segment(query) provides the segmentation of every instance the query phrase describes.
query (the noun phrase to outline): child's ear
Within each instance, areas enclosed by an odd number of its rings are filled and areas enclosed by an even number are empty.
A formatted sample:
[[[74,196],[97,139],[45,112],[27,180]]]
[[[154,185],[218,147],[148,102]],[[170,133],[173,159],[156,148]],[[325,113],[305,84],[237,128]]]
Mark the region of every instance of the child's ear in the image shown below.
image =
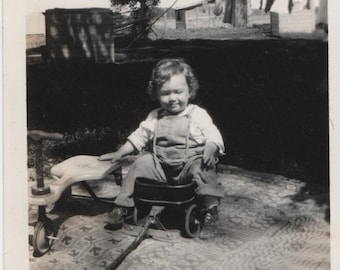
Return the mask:
[[[147,92],[148,96],[149,96],[150,100],[154,101],[157,100],[157,99],[154,92],[153,88],[153,84],[151,80],[148,82]]]
[[[190,91],[189,96],[189,100],[191,101],[195,99],[195,93],[192,91]]]

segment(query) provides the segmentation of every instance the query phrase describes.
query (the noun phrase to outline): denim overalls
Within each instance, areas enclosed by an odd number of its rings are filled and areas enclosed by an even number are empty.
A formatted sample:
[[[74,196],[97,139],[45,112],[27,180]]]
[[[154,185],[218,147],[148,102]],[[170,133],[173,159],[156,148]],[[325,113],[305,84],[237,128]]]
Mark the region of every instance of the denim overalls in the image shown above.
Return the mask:
[[[198,187],[196,191],[198,195],[208,195],[220,198],[224,196],[224,191],[222,186],[217,183],[216,167],[202,170],[202,156],[205,145],[199,145],[190,135],[191,115],[191,111],[184,115],[180,116],[165,115],[163,110],[159,110],[158,119],[155,125],[152,149],[152,153],[147,153],[139,157],[132,165],[126,178],[123,182],[121,191],[114,202],[118,205],[128,207],[134,206],[134,202],[132,197],[134,189],[135,179],[139,177],[147,178],[170,184],[181,184],[193,181],[197,183]]]

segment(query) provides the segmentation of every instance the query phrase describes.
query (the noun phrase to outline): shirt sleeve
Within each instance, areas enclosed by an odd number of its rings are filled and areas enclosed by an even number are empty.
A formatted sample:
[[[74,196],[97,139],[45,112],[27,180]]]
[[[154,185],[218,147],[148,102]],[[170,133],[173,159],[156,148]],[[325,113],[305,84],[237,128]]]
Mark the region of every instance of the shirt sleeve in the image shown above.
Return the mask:
[[[193,119],[194,123],[198,129],[199,129],[203,136],[205,141],[205,143],[207,143],[211,142],[216,144],[218,148],[221,155],[225,155],[225,148],[223,139],[221,133],[213,122],[212,118],[209,115],[206,110],[202,109],[203,108],[196,107],[193,114]]]
[[[157,118],[157,111],[159,110],[152,110],[154,111],[150,112],[146,119],[140,123],[138,128],[133,132],[131,133],[127,139],[131,142],[138,151],[140,151],[144,148],[145,148],[148,142],[153,139],[155,125]]]

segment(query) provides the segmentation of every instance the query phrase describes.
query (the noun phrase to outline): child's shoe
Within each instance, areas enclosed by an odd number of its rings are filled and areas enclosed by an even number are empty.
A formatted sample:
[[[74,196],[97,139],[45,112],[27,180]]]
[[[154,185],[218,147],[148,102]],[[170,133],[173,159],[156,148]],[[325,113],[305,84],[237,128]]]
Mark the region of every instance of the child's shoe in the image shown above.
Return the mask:
[[[109,213],[108,214],[108,223],[104,228],[108,230],[117,230],[122,228],[123,224],[127,219],[132,217],[134,208],[132,207],[127,207],[117,206]]]
[[[218,207],[216,206],[214,206],[210,208],[204,210],[203,220],[202,221],[202,225],[199,238],[204,239],[208,239],[213,237],[216,233],[216,226],[219,219],[218,212]]]

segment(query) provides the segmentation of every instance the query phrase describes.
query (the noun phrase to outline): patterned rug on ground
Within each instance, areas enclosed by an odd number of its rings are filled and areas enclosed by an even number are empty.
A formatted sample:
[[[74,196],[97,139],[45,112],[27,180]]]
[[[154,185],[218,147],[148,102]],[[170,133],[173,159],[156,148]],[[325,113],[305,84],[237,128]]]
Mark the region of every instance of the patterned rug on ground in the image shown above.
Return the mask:
[[[215,236],[208,240],[183,238],[179,236],[172,241],[161,241],[150,238],[143,240],[141,244],[127,256],[117,269],[177,269],[250,269],[275,270],[294,269],[305,270],[318,269],[323,270],[330,269],[330,254],[328,208],[328,194],[308,193],[304,192],[305,184],[300,181],[270,174],[245,171],[241,169],[227,166],[220,166],[219,179],[225,190],[225,198],[221,201],[219,221],[215,231]],[[109,231],[104,229],[108,214],[103,209],[88,215],[86,207],[77,214],[63,216],[52,211],[47,215],[57,224],[58,232],[51,250],[42,257],[33,257],[33,248],[29,245],[30,259],[30,270],[64,270],[62,269],[87,270],[106,269],[129,245],[135,238],[118,231]],[[30,207],[30,220],[36,218],[36,209]],[[103,188],[117,194],[119,187]]]

